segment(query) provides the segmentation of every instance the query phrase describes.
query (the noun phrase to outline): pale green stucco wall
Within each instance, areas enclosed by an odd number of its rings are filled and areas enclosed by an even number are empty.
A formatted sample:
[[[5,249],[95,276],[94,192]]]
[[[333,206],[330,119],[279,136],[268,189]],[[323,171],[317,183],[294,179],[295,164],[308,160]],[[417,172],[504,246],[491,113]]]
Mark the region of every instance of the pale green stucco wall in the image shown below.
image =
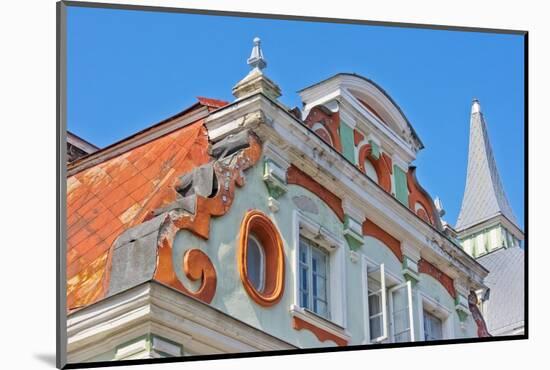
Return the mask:
[[[313,334],[306,330],[297,331],[292,328],[292,318],[288,308],[294,303],[294,278],[293,272],[294,256],[294,236],[293,213],[295,206],[291,197],[304,195],[313,200],[319,210],[319,215],[307,213],[308,217],[343,239],[343,225],[334,213],[315,195],[298,185],[288,185],[288,193],[279,198],[280,210],[276,213],[271,212],[267,206],[268,191],[262,179],[262,165],[258,164],[246,172],[246,185],[241,189],[237,189],[234,203],[226,215],[211,220],[210,239],[206,241],[186,231],[178,231],[174,243],[174,266],[181,266],[184,252],[190,248],[199,248],[210,256],[217,273],[217,288],[212,305],[234,317],[275,336],[300,347],[334,346],[333,342],[319,342]],[[278,304],[268,308],[257,305],[247,294],[241,282],[237,268],[236,243],[241,222],[245,213],[251,209],[261,210],[271,218],[279,230],[283,239],[285,250],[285,292]],[[365,337],[361,259],[355,263],[350,260],[350,251],[346,245],[345,252],[347,286],[345,291],[347,310],[347,330],[352,336],[351,344],[362,344]],[[384,263],[386,270],[402,278],[401,263],[390,250],[377,240],[367,236],[364,246],[357,252],[379,263]],[[439,283],[422,274],[417,288],[438,299],[455,315],[454,301]],[[467,331],[455,330],[456,337],[475,336],[475,323],[466,321]],[[176,273],[184,285],[195,290],[199,283],[191,283],[179,269]],[[454,320],[459,327],[458,315]]]
[[[473,337],[477,337],[477,327],[470,314],[467,318],[462,326],[458,315],[455,309],[455,300],[439,282],[428,274],[420,274],[420,279],[415,289],[427,295],[451,313],[447,319],[451,321],[453,329],[452,330],[455,338]],[[415,333],[416,337],[420,335],[420,328],[418,324]],[[418,301],[414,304],[419,305]]]

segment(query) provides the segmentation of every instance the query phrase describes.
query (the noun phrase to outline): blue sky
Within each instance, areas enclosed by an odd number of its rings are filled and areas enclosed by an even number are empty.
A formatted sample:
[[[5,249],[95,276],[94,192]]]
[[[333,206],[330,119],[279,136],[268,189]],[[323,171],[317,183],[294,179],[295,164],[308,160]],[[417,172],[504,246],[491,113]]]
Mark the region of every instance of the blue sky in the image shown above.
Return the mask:
[[[504,187],[520,225],[524,226],[524,115],[523,36],[371,26],[134,11],[69,7],[67,33],[68,129],[98,146],[106,146],[182,110],[195,102],[198,95],[232,101],[231,89],[248,71],[247,61],[255,35],[261,37],[264,54],[268,62],[267,75],[281,87],[283,94],[280,100],[288,106],[302,106],[296,91],[339,72],[354,72],[372,79],[386,90],[402,109],[425,145],[415,161],[419,182],[434,196],[440,196],[447,211],[446,220],[454,225],[458,215],[464,189],[467,158],[470,104],[474,96],[480,100]]]

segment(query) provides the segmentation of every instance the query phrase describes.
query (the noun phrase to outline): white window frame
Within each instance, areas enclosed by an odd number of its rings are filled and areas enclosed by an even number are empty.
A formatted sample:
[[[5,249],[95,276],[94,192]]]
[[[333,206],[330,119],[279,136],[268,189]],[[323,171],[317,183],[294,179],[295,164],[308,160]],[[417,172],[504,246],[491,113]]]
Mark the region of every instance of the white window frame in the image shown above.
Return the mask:
[[[384,267],[380,268],[385,265],[378,263],[363,255],[362,260],[363,299],[364,329],[364,337],[363,344],[368,344],[386,342],[394,342],[393,329],[394,325],[393,320],[393,305],[390,301],[390,292],[397,287],[403,287],[403,285],[408,285],[410,294],[408,294],[409,308],[409,317],[411,333],[411,341],[415,341],[414,331],[416,322],[413,318],[414,308],[414,302],[412,299],[412,286],[410,281],[406,281],[400,276],[393,274]],[[369,267],[375,271],[379,268],[384,270],[384,283],[385,290],[384,294],[385,296],[383,308],[383,312],[385,316],[383,332],[385,334],[380,337],[372,339],[370,337],[370,316],[368,302],[368,271]],[[381,284],[382,286],[382,277]]]
[[[294,210],[293,218],[294,232],[293,238],[294,240],[293,261],[292,265],[294,278],[294,301],[290,308],[292,314],[298,314],[314,321],[316,325],[322,326],[326,324],[339,331],[341,335],[349,340],[349,335],[345,330],[347,323],[346,311],[347,313],[346,296],[345,241],[343,237],[337,236],[318,223],[305,216],[300,210]],[[328,302],[330,315],[328,319],[307,310],[300,306],[299,287],[299,244],[301,235],[307,238],[311,238],[315,243],[324,248],[329,252],[328,281]]]
[[[308,289],[307,287],[308,297],[307,305],[312,304],[312,306],[306,308],[300,304],[301,307],[318,315],[326,319],[330,319],[331,314],[330,305],[330,293],[331,289],[330,284],[330,278],[331,274],[330,265],[330,252],[324,247],[320,245],[310,237],[305,236],[301,234],[299,238],[307,240],[307,259],[306,263],[307,269]],[[324,255],[325,261],[325,300],[327,317],[316,312],[313,308],[315,301],[313,289],[313,280],[314,280],[312,267],[313,253],[313,249],[318,249],[320,253]],[[299,260],[298,267],[298,271],[299,273],[297,278],[299,283],[299,289],[301,293],[301,279],[302,277],[300,268],[302,263]],[[299,243],[299,250],[302,247]],[[301,301],[301,294],[299,296]],[[297,252],[300,253],[300,250]]]
[[[266,264],[265,257],[265,252],[263,244],[259,241],[259,239],[252,234],[249,234],[248,238],[251,239],[258,245],[260,253],[260,283],[258,288],[254,286],[255,289],[259,292],[263,292],[263,291],[265,287],[265,262]],[[244,262],[248,264],[248,260]],[[246,247],[249,248],[249,246]]]
[[[410,342],[415,342],[415,332],[414,307],[414,303],[412,297],[412,284],[410,280],[394,286],[388,289],[389,306],[390,326],[390,331],[391,341],[395,344],[395,332],[394,334],[395,325],[393,316],[394,308],[393,296],[392,293],[397,290],[403,288],[407,289],[408,311],[409,324],[410,338]]]
[[[363,297],[365,336],[364,343],[378,343],[382,342],[388,338],[388,324],[387,315],[388,311],[387,309],[386,294],[385,271],[384,264],[376,265],[369,262],[364,256],[362,266],[362,277],[364,290]],[[381,296],[382,313],[382,335],[377,338],[370,338],[370,320],[371,316],[369,310],[369,295],[370,297],[368,281],[370,272],[368,271],[371,266],[374,270],[372,273],[379,271],[380,275],[380,287],[379,291]]]
[[[442,322],[442,331],[443,339],[453,339],[455,335],[454,330],[454,317],[453,312],[434,299],[422,292],[418,291],[417,295],[418,307],[418,316],[420,341],[424,341],[425,334],[424,331],[424,316],[423,314],[424,310],[439,318]]]

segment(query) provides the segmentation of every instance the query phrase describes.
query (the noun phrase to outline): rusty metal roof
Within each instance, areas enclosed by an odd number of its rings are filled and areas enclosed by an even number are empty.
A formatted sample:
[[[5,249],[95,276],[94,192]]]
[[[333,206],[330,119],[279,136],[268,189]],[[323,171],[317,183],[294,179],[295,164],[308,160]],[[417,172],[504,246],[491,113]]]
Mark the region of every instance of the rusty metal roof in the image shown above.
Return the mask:
[[[207,132],[202,119],[164,136],[157,138],[129,151],[85,169],[67,178],[67,309],[71,310],[88,305],[102,298],[105,291],[104,281],[109,271],[110,252],[115,239],[127,229],[143,221],[150,212],[171,202],[177,197],[173,186],[177,177],[209,161]]]

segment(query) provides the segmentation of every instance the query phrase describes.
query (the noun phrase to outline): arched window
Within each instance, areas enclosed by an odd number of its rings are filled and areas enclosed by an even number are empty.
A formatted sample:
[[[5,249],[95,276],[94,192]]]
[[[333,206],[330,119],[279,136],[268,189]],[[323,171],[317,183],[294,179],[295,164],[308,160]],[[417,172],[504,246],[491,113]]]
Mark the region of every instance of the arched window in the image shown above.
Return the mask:
[[[246,260],[248,278],[253,287],[259,292],[263,291],[265,283],[265,252],[263,247],[257,238],[253,235],[249,235],[247,243],[247,262]]]
[[[366,158],[363,164],[366,175],[370,178],[377,183],[379,182],[378,175],[375,168],[372,163],[368,158]]]

